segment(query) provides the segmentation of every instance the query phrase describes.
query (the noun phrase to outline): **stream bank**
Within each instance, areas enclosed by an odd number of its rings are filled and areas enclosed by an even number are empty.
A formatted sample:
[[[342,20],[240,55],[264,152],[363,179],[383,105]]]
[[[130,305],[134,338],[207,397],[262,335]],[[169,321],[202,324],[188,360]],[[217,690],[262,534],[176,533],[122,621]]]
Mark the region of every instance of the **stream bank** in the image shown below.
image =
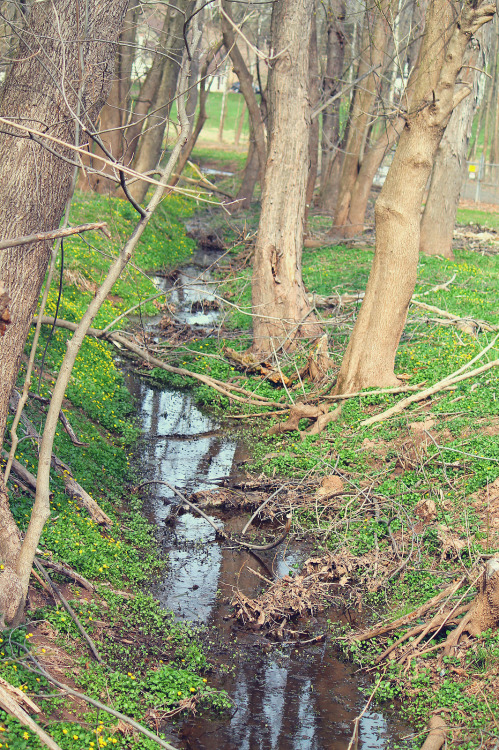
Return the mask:
[[[351,737],[352,723],[362,710],[367,683],[355,673],[354,668],[336,657],[327,636],[329,619],[339,620],[339,613],[330,611],[301,625],[326,637],[302,645],[296,642],[272,643],[261,634],[242,629],[231,616],[230,599],[235,587],[251,598],[262,592],[262,580],[290,575],[302,565],[309,551],[292,540],[272,550],[255,555],[216,540],[214,529],[206,520],[180,507],[178,499],[168,487],[153,484],[146,506],[147,517],[156,526],[158,542],[169,562],[166,573],[152,589],[164,609],[171,610],[177,620],[200,623],[207,626],[211,645],[209,658],[217,665],[209,684],[229,693],[234,703],[233,715],[220,718],[207,715],[190,716],[181,722],[176,743],[187,750],[257,750],[347,750]],[[125,382],[138,403],[143,435],[137,457],[145,481],[166,481],[187,496],[201,490],[213,490],[237,475],[239,463],[249,454],[236,432],[208,412],[198,408],[190,391],[155,387],[128,372]],[[202,312],[202,301],[211,301],[208,266],[217,258],[205,253],[203,265],[192,264],[179,275],[182,287],[173,291],[176,319],[202,332],[216,323],[217,311]],[[359,747],[364,750],[376,750],[390,746],[407,732],[392,712],[370,707],[361,718],[359,729]],[[213,522],[228,531],[241,531],[247,519],[246,514],[209,511]],[[161,336],[151,321],[147,331],[153,336]]]

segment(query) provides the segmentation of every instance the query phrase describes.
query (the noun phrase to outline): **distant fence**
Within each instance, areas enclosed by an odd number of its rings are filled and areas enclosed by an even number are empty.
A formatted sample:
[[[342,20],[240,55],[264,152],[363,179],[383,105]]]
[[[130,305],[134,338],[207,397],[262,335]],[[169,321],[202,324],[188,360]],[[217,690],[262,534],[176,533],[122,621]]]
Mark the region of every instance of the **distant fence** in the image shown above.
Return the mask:
[[[499,164],[485,163],[483,157],[478,161],[467,162],[467,170],[461,194],[461,198],[467,199],[477,202],[499,204]]]

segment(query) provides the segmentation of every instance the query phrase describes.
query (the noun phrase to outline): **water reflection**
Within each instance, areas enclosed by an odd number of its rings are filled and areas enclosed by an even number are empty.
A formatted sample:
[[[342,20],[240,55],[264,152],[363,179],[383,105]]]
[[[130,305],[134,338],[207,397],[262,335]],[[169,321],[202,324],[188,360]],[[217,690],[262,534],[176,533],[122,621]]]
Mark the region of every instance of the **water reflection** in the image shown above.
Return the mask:
[[[203,519],[190,513],[182,513],[171,526],[166,523],[175,497],[168,488],[158,486],[151,492],[150,511],[159,529],[163,530],[162,543],[169,556],[168,573],[154,592],[164,606],[172,610],[177,618],[207,623],[215,627],[225,643],[237,642],[236,672],[214,679],[214,686],[228,690],[238,708],[230,718],[210,720],[199,716],[190,718],[182,725],[180,741],[187,750],[347,750],[354,720],[365,701],[359,690],[359,681],[352,668],[332,657],[325,643],[296,648],[295,644],[273,647],[269,654],[262,650],[263,637],[247,633],[229,619],[227,601],[235,585],[248,596],[256,596],[263,584],[253,570],[266,577],[285,575],[305,554],[299,549],[280,548],[264,553],[259,559],[248,552],[225,548],[216,541],[213,528]],[[221,478],[230,474],[236,448],[235,440],[220,430],[217,422],[197,409],[188,393],[152,389],[132,379],[130,385],[141,405],[141,416],[146,439],[143,452],[144,474],[149,478],[164,479],[186,493],[215,486]],[[378,750],[387,747],[394,728],[379,711],[366,712],[360,724],[359,750]],[[241,530],[246,518],[223,518],[226,530]]]

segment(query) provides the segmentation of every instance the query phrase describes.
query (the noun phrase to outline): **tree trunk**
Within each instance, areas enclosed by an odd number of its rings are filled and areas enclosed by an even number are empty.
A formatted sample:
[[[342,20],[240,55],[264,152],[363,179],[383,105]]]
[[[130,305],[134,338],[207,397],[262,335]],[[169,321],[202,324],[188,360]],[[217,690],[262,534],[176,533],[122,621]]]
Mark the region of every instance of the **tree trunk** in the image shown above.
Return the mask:
[[[321,166],[319,205],[322,210],[333,213],[337,198],[339,170],[341,159],[338,150],[340,138],[340,97],[324,109],[322,113]],[[346,7],[345,0],[331,0],[326,9],[327,38],[326,47],[326,68],[323,83],[322,99],[326,102],[338,93],[341,85],[340,80],[342,75],[346,40],[343,25],[345,18]]]
[[[170,20],[170,16],[166,13],[155,56],[142,85],[131,114],[128,126],[125,132],[124,138],[126,145],[123,161],[127,166],[131,163],[136,153],[141,135],[148,113],[156,99],[164,68],[167,63],[167,56],[164,52],[167,43]]]
[[[125,148],[124,134],[123,127],[127,120],[130,107],[130,95],[132,83],[132,67],[135,54],[135,49],[134,45],[137,31],[137,19],[140,8],[138,0],[129,0],[129,5],[119,43],[115,64],[115,76],[108,99],[100,114],[99,121],[99,133],[103,144],[116,160],[121,161]],[[103,176],[90,173],[88,177],[88,182],[91,189],[100,193],[113,193],[116,189],[116,182],[108,180]],[[101,162],[97,162],[97,167],[102,172],[114,172],[111,167],[103,167]],[[99,155],[106,156],[99,146],[94,146],[92,151]]]
[[[252,137],[251,122],[250,125],[250,135],[247,156],[240,186],[236,196],[237,202],[227,207],[232,213],[249,208],[252,200],[256,184],[258,182],[260,170],[260,162],[254,139]]]
[[[311,315],[301,275],[301,264],[309,154],[310,104],[308,94],[309,67],[308,63],[311,22],[314,0],[276,0],[273,6],[271,29],[274,54],[269,77],[269,151],[262,200],[262,207],[255,253],[252,282],[253,350],[260,355],[267,355],[280,348],[293,349],[299,336],[317,337],[321,332]]]
[[[178,182],[178,177],[182,172],[189,160],[198,138],[206,121],[208,118],[206,110],[206,102],[208,95],[208,90],[206,87],[206,80],[210,66],[217,55],[223,43],[221,42],[210,49],[201,68],[199,76],[199,107],[198,114],[195,126],[181,152],[176,169],[177,177],[173,177],[170,181],[170,186],[175,186]]]
[[[463,97],[463,88],[456,89],[455,84],[467,45],[472,35],[493,16],[495,6],[481,4],[477,8],[466,3],[456,23],[447,0],[433,0],[428,11],[413,104],[386,180],[375,208],[376,222],[376,250],[364,300],[342,363],[336,387],[336,393],[356,391],[371,386],[385,387],[399,383],[394,372],[394,360],[416,281],[419,252],[419,232],[421,203],[437,149],[453,109]],[[442,29],[454,30],[447,46]]]
[[[267,146],[263,116],[253,88],[253,80],[238,46],[234,29],[227,17],[232,18],[230,10],[230,4],[227,0],[223,0],[222,5],[223,13],[221,17],[222,32],[224,41],[224,45],[231,59],[234,71],[238,77],[241,91],[244,97],[248,110],[250,125],[250,141],[253,137],[259,161],[260,181],[263,186],[263,181],[267,156]]]
[[[489,56],[492,37],[488,28],[482,28],[476,35],[477,44],[467,54],[461,78],[470,82],[472,92],[453,112],[440,144],[434,164],[430,186],[421,223],[420,251],[427,255],[440,255],[450,259],[454,258],[452,249],[453,233],[460,194],[465,176],[465,167],[470,136],[474,116],[483,96],[484,76],[478,71],[485,68]]]
[[[362,45],[362,54],[358,70],[358,78],[364,75],[372,68],[376,68],[361,81],[355,91],[350,118],[341,175],[333,226],[330,234],[342,236],[344,227],[348,222],[348,215],[352,191],[358,174],[362,148],[365,142],[366,130],[369,126],[370,115],[376,96],[377,87],[385,58],[385,53],[390,31],[388,20],[390,16],[390,9],[397,0],[381,0],[381,5],[366,9]]]
[[[163,149],[163,140],[171,108],[175,95],[184,46],[183,29],[185,20],[189,17],[192,6],[192,0],[180,0],[174,5],[169,5],[166,11],[169,17],[168,32],[164,51],[167,53],[162,70],[161,80],[157,92],[147,119],[145,131],[141,135],[132,167],[139,172],[149,173],[158,169]],[[149,186],[147,182],[138,180],[130,185],[129,190],[134,199],[139,203],[144,201]]]
[[[1,92],[0,109],[2,116],[38,130],[49,130],[51,134],[70,143],[76,143],[76,125],[73,113],[80,109],[85,123],[92,127],[111,87],[116,43],[126,9],[126,0],[105,4],[90,0],[88,11],[88,28],[83,31],[77,19],[85,19],[85,3],[81,0],[59,0],[57,4],[34,3],[26,20],[26,28],[20,31],[20,48]],[[0,233],[3,240],[57,228],[71,190],[74,167],[46,150],[36,142],[20,135],[15,127],[2,126],[0,134]],[[50,256],[51,241],[46,241],[0,251],[0,276],[10,297],[11,322],[0,342],[0,435],[4,435],[9,397],[17,375],[20,360]],[[14,521],[8,508],[6,489],[0,485],[0,558],[9,562],[0,579],[0,607],[5,606],[5,586],[13,592],[14,560],[18,551]],[[68,85],[53,73],[61,70],[61,59],[65,59],[65,71],[69,79],[76,80],[81,75],[79,54],[83,55],[84,74],[80,106],[77,100],[77,86]],[[12,610],[19,610],[22,600],[10,601],[7,620],[12,621]],[[62,155],[72,159],[71,152],[61,149]]]
[[[385,157],[397,141],[403,128],[405,120],[400,116],[391,121],[387,122],[386,127],[376,140],[368,149],[364,156],[356,179],[352,189],[347,223],[343,229],[343,236],[351,237],[363,231],[368,202],[375,176]],[[414,88],[418,75],[417,59],[420,44],[416,42],[412,45],[408,63],[412,71],[403,95],[404,108],[409,109],[412,98]]]
[[[317,180],[318,162],[319,130],[319,119],[316,117],[311,120],[309,134],[309,169],[306,193],[306,206],[305,223],[306,225],[309,208],[313,203],[316,180]],[[319,101],[319,75],[318,60],[317,37],[317,18],[316,20],[317,9],[315,5],[312,18],[312,28],[310,40],[309,61],[309,79],[310,105],[312,110],[316,107]]]

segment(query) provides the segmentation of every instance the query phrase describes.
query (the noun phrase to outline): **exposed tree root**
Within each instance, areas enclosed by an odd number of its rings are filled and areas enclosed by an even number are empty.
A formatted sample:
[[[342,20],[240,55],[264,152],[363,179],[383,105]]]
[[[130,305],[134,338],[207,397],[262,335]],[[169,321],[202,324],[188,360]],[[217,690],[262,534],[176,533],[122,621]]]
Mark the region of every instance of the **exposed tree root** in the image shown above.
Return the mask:
[[[326,403],[318,406],[313,406],[302,402],[298,402],[291,406],[289,418],[284,422],[275,425],[268,431],[268,435],[279,434],[290,431],[299,431],[303,439],[306,434],[318,435],[329,423],[338,419],[341,413],[341,404],[329,413],[329,404]],[[307,419],[312,420],[312,424],[304,431],[299,429],[299,423],[301,419]]]
[[[435,715],[429,720],[428,727],[429,733],[420,750],[440,750],[446,739],[449,730],[445,722],[441,716]]]

